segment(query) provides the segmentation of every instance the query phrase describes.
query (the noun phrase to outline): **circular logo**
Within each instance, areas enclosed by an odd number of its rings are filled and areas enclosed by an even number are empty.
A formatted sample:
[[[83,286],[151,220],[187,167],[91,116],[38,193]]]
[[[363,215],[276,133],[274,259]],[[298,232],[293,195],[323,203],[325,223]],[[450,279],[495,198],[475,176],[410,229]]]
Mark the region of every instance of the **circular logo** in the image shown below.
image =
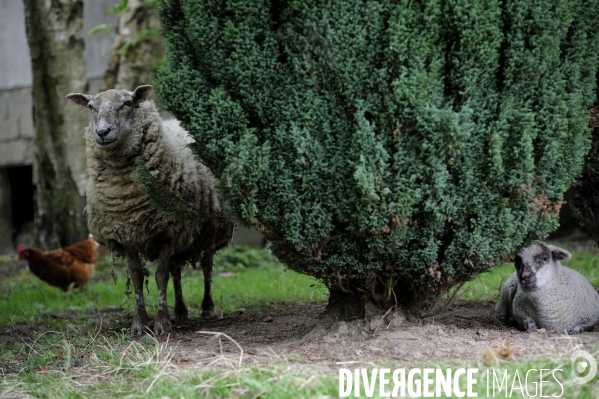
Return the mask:
[[[573,382],[580,384],[585,384],[592,380],[597,373],[597,363],[593,355],[586,351],[580,350],[576,350],[571,356],[571,374]]]

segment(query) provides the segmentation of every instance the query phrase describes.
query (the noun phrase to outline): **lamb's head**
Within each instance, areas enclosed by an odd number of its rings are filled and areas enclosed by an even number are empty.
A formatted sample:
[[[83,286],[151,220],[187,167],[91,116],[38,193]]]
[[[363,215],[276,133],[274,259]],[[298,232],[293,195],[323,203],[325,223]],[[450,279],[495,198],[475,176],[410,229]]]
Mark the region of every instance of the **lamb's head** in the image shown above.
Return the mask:
[[[76,104],[89,108],[91,111],[91,130],[87,133],[93,135],[92,139],[100,149],[109,150],[119,147],[120,144],[126,142],[133,129],[135,111],[140,105],[144,101],[148,98],[152,91],[152,86],[148,85],[138,86],[133,92],[122,90],[117,90],[113,89],[102,92],[94,96],[78,93],[73,93],[66,96],[67,99]]]
[[[543,243],[536,243],[527,248],[523,249],[515,258],[515,265],[520,286],[526,290],[533,290],[542,287],[551,281],[560,265],[560,260],[570,259],[571,255],[568,251],[554,246]]]

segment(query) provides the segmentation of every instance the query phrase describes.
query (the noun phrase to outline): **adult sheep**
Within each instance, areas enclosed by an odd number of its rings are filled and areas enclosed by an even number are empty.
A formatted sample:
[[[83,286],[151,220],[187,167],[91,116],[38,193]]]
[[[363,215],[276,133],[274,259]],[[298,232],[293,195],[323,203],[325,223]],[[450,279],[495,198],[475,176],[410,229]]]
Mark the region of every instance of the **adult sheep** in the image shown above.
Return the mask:
[[[144,268],[141,259],[159,260],[155,274],[158,291],[158,307],[153,332],[158,335],[171,331],[170,315],[167,306],[167,287],[170,271],[175,291],[175,317],[179,320],[187,319],[187,309],[184,303],[181,288],[181,269],[186,261],[200,260],[204,276],[204,296],[201,306],[203,317],[215,314],[211,286],[214,253],[229,244],[235,227],[223,214],[216,190],[217,181],[208,168],[196,159],[186,144],[189,140],[189,135],[176,124],[164,125],[153,102],[147,100],[152,91],[151,85],[137,87],[133,92],[122,90],[109,90],[93,96],[74,92],[65,97],[72,102],[91,109],[91,121],[85,132],[87,162],[90,184],[87,196],[88,227],[97,241],[116,253],[126,257],[135,294],[135,313],[132,325],[132,334],[139,335],[145,331],[148,322],[143,293]],[[155,181],[170,193],[191,203],[206,216],[201,224],[167,217],[153,205],[137,180],[135,159],[141,160]]]
[[[496,305],[496,317],[502,322],[523,330],[531,330],[543,328],[561,333],[565,331],[570,334],[574,334],[584,331],[590,331],[599,321],[599,295],[586,278],[575,270],[562,266],[560,260],[571,259],[571,254],[563,249],[543,243],[537,243],[521,251],[516,257],[515,261],[516,271],[506,282],[502,288],[499,299]]]

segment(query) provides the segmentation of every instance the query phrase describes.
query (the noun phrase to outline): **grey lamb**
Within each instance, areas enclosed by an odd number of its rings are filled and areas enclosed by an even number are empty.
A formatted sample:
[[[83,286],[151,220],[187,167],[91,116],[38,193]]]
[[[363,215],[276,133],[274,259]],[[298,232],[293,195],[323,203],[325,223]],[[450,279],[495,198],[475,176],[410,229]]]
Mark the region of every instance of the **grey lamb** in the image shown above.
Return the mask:
[[[186,261],[199,259],[203,270],[205,291],[201,306],[203,317],[215,314],[211,286],[214,253],[230,243],[235,225],[224,216],[217,194],[217,181],[208,168],[196,159],[187,145],[191,140],[188,134],[175,123],[163,123],[153,102],[147,100],[152,91],[151,85],[137,87],[133,92],[122,90],[110,90],[94,95],[75,93],[66,96],[71,102],[91,109],[91,121],[85,132],[87,162],[90,184],[87,196],[88,227],[97,241],[116,253],[126,257],[135,295],[135,311],[131,333],[138,336],[146,330],[148,319],[144,303],[143,286],[145,269],[141,260],[159,260],[155,275],[158,292],[158,307],[153,332],[158,335],[169,332],[171,325],[166,296],[169,272],[172,276],[175,293],[174,313],[177,320],[187,319],[187,308],[184,304],[181,287],[181,269]],[[207,216],[202,224],[166,217],[154,207],[136,179],[135,158],[141,158],[153,178],[173,194],[190,201]]]
[[[562,266],[560,261],[570,259],[572,254],[563,249],[543,243],[537,243],[523,250],[516,256],[515,263],[516,271],[506,282],[502,288],[496,307],[496,316],[501,322],[524,330],[545,329],[563,333],[575,334],[584,331],[590,331],[599,321],[599,295],[586,278],[575,270]]]

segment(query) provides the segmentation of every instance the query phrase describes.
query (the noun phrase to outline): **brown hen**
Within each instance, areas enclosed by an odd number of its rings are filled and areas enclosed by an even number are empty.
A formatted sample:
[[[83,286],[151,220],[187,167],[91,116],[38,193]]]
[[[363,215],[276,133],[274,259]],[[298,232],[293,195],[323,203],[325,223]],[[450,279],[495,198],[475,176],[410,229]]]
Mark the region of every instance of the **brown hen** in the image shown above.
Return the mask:
[[[26,249],[23,244],[18,248],[19,259],[26,260],[32,273],[50,285],[61,289],[66,292],[71,292],[75,288],[83,287],[90,280],[94,273],[94,265],[98,258],[98,254],[97,249],[98,245],[90,234],[89,238],[67,247],[45,252],[32,248]]]

